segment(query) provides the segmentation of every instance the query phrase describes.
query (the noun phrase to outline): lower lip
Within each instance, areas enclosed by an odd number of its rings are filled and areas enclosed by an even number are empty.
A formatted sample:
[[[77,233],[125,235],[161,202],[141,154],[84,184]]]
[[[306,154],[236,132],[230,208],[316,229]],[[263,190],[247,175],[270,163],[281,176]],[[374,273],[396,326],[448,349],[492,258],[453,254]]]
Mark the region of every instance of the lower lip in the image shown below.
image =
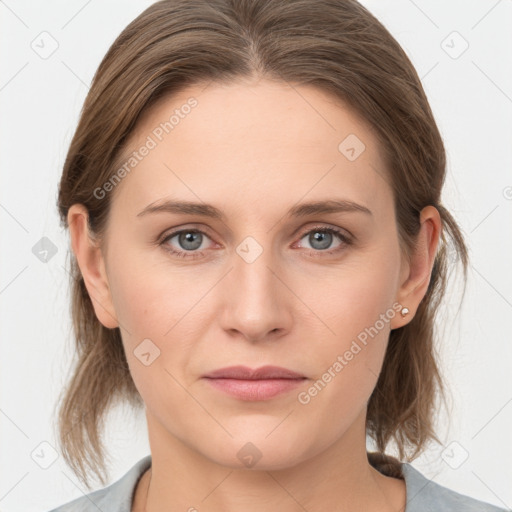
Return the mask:
[[[304,382],[305,379],[277,379],[245,380],[225,378],[207,378],[206,380],[214,387],[230,395],[243,400],[252,401],[258,401],[270,399],[274,397],[294,389]]]

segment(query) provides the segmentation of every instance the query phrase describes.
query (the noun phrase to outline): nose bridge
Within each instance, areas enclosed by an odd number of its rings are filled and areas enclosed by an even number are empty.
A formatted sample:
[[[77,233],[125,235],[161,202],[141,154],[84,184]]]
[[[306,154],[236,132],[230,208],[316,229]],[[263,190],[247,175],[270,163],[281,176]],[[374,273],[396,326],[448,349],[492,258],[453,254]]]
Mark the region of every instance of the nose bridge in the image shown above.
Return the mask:
[[[237,247],[237,255],[234,259],[233,280],[238,284],[241,292],[244,290],[251,291],[251,295],[258,301],[265,295],[268,303],[275,293],[275,284],[276,279],[271,270],[276,264],[271,248],[267,247],[263,248],[256,247],[254,242],[244,242]],[[247,293],[240,293],[243,297],[250,298]]]

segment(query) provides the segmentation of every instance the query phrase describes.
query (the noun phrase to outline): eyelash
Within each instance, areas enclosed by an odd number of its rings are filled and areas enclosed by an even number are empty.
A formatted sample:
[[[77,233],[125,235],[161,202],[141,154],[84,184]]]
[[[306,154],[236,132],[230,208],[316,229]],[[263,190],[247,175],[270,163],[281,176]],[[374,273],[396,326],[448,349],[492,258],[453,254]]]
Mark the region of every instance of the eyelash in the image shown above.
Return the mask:
[[[324,254],[331,255],[343,250],[344,246],[350,246],[353,242],[351,238],[339,229],[331,227],[320,226],[316,226],[300,234],[299,240],[314,232],[330,233],[338,236],[342,244],[335,249],[327,250],[309,250],[309,256],[314,257],[318,257]],[[183,232],[188,233],[199,233],[209,237],[203,230],[193,229],[181,229],[165,235],[163,239],[158,244],[164,248],[164,250],[179,258],[183,258],[194,259],[202,257],[204,251],[177,251],[166,244],[169,240]]]

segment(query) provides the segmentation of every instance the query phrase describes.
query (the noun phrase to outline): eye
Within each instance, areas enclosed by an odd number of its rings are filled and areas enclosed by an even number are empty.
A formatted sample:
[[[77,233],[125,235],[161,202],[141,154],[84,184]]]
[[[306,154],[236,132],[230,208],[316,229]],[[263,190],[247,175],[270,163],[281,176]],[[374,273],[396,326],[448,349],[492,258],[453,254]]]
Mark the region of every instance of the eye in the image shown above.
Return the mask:
[[[336,253],[352,243],[351,238],[338,228],[318,226],[304,233],[301,238],[301,240],[305,239],[313,251],[310,251],[310,255],[316,256],[323,252],[329,254]],[[329,249],[332,245],[337,238],[339,242],[338,245],[333,248]]]
[[[185,229],[168,234],[160,243],[164,248],[166,250],[179,257],[188,258],[194,258],[202,256],[203,251],[198,251],[198,249],[202,247],[205,240],[209,238],[204,232],[194,229]],[[172,239],[176,239],[174,248],[170,243]]]

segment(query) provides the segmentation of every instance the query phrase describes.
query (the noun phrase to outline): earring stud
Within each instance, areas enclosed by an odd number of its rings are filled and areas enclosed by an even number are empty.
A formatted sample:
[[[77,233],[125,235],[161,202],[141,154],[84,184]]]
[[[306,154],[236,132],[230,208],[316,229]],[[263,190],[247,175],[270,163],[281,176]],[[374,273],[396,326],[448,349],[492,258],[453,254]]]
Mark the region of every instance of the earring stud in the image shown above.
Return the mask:
[[[402,317],[404,317],[409,313],[409,309],[406,307],[405,307],[401,309],[401,313]]]

